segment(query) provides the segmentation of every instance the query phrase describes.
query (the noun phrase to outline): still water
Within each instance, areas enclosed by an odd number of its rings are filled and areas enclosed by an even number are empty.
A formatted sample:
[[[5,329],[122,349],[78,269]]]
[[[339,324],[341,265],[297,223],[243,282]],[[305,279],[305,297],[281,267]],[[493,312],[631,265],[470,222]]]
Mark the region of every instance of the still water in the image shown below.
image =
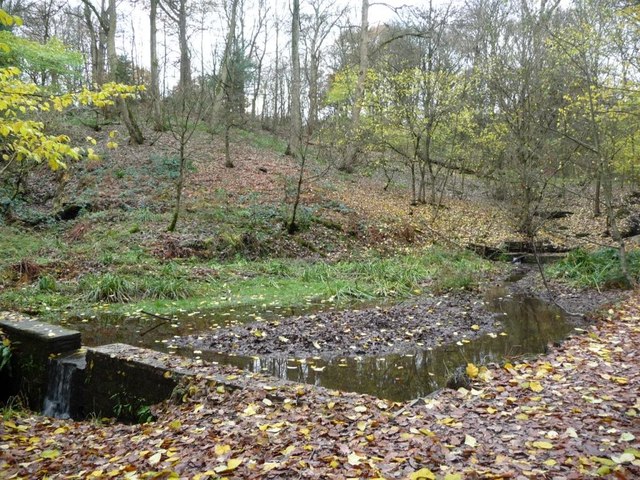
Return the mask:
[[[470,363],[479,364],[496,363],[522,356],[543,353],[549,344],[563,339],[575,330],[576,324],[559,309],[538,299],[519,295],[509,296],[504,288],[493,288],[486,293],[485,301],[488,309],[496,313],[496,331],[478,338],[469,343],[454,343],[428,349],[389,355],[333,358],[266,358],[225,354],[206,351],[195,353],[188,349],[169,349],[168,344],[173,336],[194,334],[256,320],[257,316],[266,320],[314,312],[323,310],[324,305],[310,305],[306,310],[294,311],[276,308],[258,313],[254,310],[233,309],[223,313],[202,313],[194,312],[177,317],[166,323],[154,318],[134,317],[126,319],[103,316],[90,319],[76,319],[66,324],[82,331],[84,344],[91,345],[121,342],[167,351],[173,351],[186,356],[195,356],[211,361],[233,365],[246,370],[266,373],[279,378],[342,390],[369,394],[396,401],[402,401],[421,397],[443,387],[456,368]]]

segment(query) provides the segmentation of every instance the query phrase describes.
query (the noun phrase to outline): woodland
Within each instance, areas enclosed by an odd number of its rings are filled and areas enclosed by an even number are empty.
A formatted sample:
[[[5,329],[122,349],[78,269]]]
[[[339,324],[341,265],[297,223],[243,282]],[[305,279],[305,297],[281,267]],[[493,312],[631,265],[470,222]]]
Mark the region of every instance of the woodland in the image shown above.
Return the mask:
[[[376,2],[329,0],[0,0],[0,320],[33,318],[80,331],[87,347],[122,342],[167,354],[171,364],[197,372],[182,383],[179,393],[159,405],[121,396],[115,412],[95,412],[87,419],[52,418],[16,395],[0,405],[0,478],[398,478],[419,479],[640,477],[640,302],[640,4],[633,0],[495,0]],[[0,373],[9,371],[17,345],[0,329]],[[211,381],[214,375],[242,383],[235,391]]]

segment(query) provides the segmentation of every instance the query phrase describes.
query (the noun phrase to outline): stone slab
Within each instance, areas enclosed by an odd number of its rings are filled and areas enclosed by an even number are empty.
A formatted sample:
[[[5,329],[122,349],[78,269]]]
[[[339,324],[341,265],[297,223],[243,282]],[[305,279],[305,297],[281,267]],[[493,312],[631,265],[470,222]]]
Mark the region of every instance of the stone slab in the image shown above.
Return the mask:
[[[10,340],[12,353],[10,367],[7,371],[0,372],[0,379],[2,386],[0,393],[0,400],[4,400],[14,395],[19,395],[26,399],[29,407],[36,411],[40,411],[43,405],[48,383],[49,360],[51,356],[79,349],[81,345],[81,336],[80,332],[38,321],[25,316],[12,314],[0,317],[0,327]]]
[[[81,345],[81,334],[77,331],[27,318],[5,319],[0,320],[0,327],[12,341],[21,341],[26,339],[36,342],[44,348],[45,348],[48,354],[55,353],[60,353],[79,349]]]

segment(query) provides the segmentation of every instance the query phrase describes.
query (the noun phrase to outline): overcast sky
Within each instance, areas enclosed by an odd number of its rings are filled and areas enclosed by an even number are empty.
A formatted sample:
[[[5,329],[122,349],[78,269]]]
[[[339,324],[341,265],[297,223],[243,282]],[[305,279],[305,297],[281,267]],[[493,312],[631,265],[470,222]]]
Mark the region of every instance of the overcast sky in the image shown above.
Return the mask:
[[[129,0],[121,0],[118,4],[119,23],[118,32],[118,48],[129,56],[133,55],[137,64],[149,67],[149,41],[148,10],[144,9],[139,2],[133,3]],[[219,52],[223,47],[226,20],[220,9],[211,11],[206,15],[193,16],[190,20],[190,39],[193,70],[199,72],[203,63],[206,72],[213,68],[213,51]],[[267,0],[272,13],[269,17],[269,39],[268,46],[272,55],[275,51],[275,30],[274,26],[275,12],[284,24],[281,28],[280,49],[288,56],[287,36],[290,25],[290,0]],[[397,17],[393,10],[404,5],[427,6],[429,0],[388,0],[379,2],[371,0],[369,12],[369,21],[371,25],[389,23]],[[178,55],[174,27],[166,30],[168,64],[166,72],[170,86],[176,81],[177,70],[172,66],[177,61]],[[349,24],[360,25],[361,1],[335,0],[336,6],[347,6]],[[244,0],[246,6],[245,10],[247,35],[249,34],[257,0]],[[162,25],[159,24],[158,41],[162,42],[165,35]],[[434,5],[446,5],[453,2],[445,0],[433,0]],[[301,0],[301,12],[308,10],[305,0]],[[160,45],[159,56],[163,56],[164,48]],[[453,0],[454,4],[459,4],[464,0]],[[80,0],[72,0],[72,3],[80,3]]]

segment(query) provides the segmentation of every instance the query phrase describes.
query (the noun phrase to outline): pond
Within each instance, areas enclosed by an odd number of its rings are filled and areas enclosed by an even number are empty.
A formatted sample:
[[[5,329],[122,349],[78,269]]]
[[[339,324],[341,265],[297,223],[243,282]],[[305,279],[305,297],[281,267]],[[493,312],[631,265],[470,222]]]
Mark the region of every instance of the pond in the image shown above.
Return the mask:
[[[335,357],[292,358],[273,356],[266,357],[234,355],[183,348],[171,348],[170,341],[176,336],[188,335],[253,321],[259,318],[267,320],[331,309],[331,305],[310,305],[303,310],[292,311],[284,308],[265,309],[258,314],[255,308],[248,309],[238,308],[223,312],[194,312],[175,317],[169,323],[150,317],[117,318],[106,315],[90,319],[73,319],[65,323],[82,331],[84,344],[93,345],[121,342],[232,365],[254,372],[262,372],[283,379],[341,390],[369,394],[396,401],[403,401],[422,397],[445,386],[456,369],[469,363],[479,364],[498,363],[526,355],[544,353],[548,344],[562,340],[577,329],[575,319],[569,318],[558,308],[536,298],[519,295],[510,295],[504,287],[493,287],[485,293],[485,306],[496,314],[496,331],[471,340],[464,340],[427,349],[418,349],[400,354]]]

